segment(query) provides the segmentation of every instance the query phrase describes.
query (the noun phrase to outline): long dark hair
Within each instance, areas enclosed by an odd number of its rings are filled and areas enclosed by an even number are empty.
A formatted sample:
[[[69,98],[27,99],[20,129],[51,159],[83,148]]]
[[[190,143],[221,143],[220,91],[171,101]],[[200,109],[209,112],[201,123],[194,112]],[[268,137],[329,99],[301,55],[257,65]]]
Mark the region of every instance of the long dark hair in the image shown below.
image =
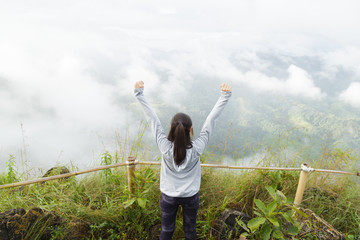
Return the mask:
[[[170,130],[168,136],[168,140],[174,143],[174,153],[173,151],[174,160],[177,165],[181,165],[184,160],[186,156],[186,149],[192,148],[192,144],[190,134],[190,129],[192,134],[192,123],[191,118],[186,114],[182,113],[178,113],[173,116],[173,117],[171,121],[171,125]]]

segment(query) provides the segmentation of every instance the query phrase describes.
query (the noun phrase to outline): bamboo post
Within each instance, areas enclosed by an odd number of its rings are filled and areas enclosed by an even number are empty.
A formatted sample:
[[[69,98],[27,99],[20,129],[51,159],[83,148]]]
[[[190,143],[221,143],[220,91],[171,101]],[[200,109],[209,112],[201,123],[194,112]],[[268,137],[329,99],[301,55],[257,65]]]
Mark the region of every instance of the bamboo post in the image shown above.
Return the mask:
[[[128,175],[128,188],[132,195],[133,193],[134,195],[134,188],[133,179],[135,175],[135,170],[136,162],[134,157],[128,157],[127,163]]]
[[[302,167],[302,171],[301,171],[298,185],[295,198],[294,203],[295,206],[299,206],[301,203],[306,185],[306,182],[308,174],[310,171],[314,171],[315,170],[311,168],[306,164],[302,164],[301,167]]]

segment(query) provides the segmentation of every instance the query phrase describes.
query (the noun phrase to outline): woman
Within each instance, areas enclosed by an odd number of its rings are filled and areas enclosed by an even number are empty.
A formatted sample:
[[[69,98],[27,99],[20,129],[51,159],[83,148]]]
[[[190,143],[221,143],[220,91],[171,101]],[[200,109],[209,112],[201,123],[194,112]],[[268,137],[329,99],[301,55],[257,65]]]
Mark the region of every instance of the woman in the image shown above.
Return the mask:
[[[196,140],[191,141],[191,136],[193,132],[191,117],[183,113],[176,113],[172,119],[170,130],[167,137],[165,134],[158,117],[150,106],[143,94],[144,88],[144,81],[139,81],[135,83],[135,96],[141,104],[147,120],[155,138],[158,147],[162,155],[160,179],[160,189],[162,193],[160,201],[161,215],[162,216],[160,240],[171,239],[175,229],[176,216],[179,205],[182,205],[183,211],[183,227],[185,234],[185,239],[196,239],[196,223],[197,213],[199,206],[199,193],[201,178],[200,157],[209,141],[210,136],[217,120],[226,104],[231,96],[231,87],[226,84],[221,84],[221,95],[214,107],[208,116],[203,126],[199,136]]]

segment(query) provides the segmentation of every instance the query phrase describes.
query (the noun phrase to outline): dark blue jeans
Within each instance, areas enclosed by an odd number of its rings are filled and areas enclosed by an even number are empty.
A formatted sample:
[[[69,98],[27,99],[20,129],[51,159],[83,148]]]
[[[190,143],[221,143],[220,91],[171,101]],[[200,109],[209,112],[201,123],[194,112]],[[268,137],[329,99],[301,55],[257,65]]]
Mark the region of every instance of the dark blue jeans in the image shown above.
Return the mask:
[[[161,231],[160,240],[169,240],[172,238],[175,228],[176,215],[179,205],[181,205],[183,209],[183,229],[185,233],[185,240],[196,240],[196,222],[197,214],[199,206],[199,195],[198,193],[191,197],[171,197],[166,195],[162,193],[160,201],[161,215],[162,220],[161,223]]]

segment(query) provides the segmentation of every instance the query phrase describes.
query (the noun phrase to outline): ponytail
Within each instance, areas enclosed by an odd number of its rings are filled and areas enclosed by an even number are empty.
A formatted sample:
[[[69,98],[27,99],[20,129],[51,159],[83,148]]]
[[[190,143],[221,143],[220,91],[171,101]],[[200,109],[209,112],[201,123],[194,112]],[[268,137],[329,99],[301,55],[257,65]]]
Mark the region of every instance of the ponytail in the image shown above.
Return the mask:
[[[168,139],[174,143],[174,149],[173,154],[174,160],[175,162],[178,166],[182,164],[186,157],[186,149],[192,148],[192,145],[190,135],[190,129],[192,125],[191,119],[188,115],[181,113],[177,113],[173,118],[171,123],[171,127],[169,132]]]

